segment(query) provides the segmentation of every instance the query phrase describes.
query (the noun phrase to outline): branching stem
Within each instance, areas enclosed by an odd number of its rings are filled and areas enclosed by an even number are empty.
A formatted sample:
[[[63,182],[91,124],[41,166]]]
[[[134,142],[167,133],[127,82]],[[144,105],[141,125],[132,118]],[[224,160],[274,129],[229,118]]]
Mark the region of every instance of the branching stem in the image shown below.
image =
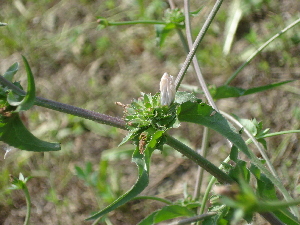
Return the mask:
[[[26,203],[27,207],[26,216],[24,223],[24,225],[29,225],[30,216],[31,212],[31,202],[30,195],[28,189],[26,185],[25,184],[23,188],[22,188],[25,195]]]

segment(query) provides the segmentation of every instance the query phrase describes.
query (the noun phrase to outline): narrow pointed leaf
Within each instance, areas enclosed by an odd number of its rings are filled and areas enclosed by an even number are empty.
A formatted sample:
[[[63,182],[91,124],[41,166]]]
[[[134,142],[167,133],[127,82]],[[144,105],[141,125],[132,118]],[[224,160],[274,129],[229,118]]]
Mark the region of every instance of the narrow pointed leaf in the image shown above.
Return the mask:
[[[291,82],[296,81],[294,80],[287,80],[289,81],[285,81],[271,84],[257,87],[248,89],[244,89],[236,87],[226,85],[218,87],[214,91],[213,95],[214,99],[218,99],[234,97],[238,97],[252,94],[268,90],[285,84]]]
[[[14,106],[18,106],[16,110],[16,112],[24,111],[29,109],[34,105],[35,99],[35,87],[34,78],[28,62],[26,58],[23,56],[22,56],[27,74],[27,78],[28,82],[27,87],[27,92],[24,98],[20,101],[19,98],[21,98],[12,91],[8,94],[8,96],[7,100],[10,105]]]
[[[282,85],[295,81],[296,80],[287,80],[289,81],[285,81],[271,84],[263,86],[252,88],[249,89],[245,91],[244,95],[249,95],[251,94],[260,92],[268,90]]]
[[[13,77],[17,72],[19,68],[19,63],[17,62],[15,63],[11,66],[9,68],[4,74],[3,77],[9,81],[12,82],[13,78]]]
[[[122,205],[126,203],[142,192],[148,185],[149,181],[149,171],[147,171],[148,166],[147,165],[149,164],[148,157],[144,157],[144,155],[140,154],[138,147],[137,147],[133,155],[133,157],[132,161],[135,162],[138,167],[138,178],[136,182],[132,188],[123,195],[121,196],[110,205],[108,206],[104,209],[100,211],[88,218],[86,219],[89,220],[93,220],[98,218],[112,211]]]
[[[14,113],[9,117],[3,117],[3,115],[0,119],[0,141],[2,141],[6,143],[11,146],[15,147],[22,150],[42,152],[51,151],[55,151],[60,150],[60,144],[58,143],[52,143],[44,141],[41,140],[37,138],[27,130],[27,129],[22,122],[18,114]]]
[[[163,44],[167,36],[172,30],[176,28],[176,25],[172,23],[168,23],[170,24],[157,24],[155,25],[156,35],[156,41],[158,46],[161,47]]]

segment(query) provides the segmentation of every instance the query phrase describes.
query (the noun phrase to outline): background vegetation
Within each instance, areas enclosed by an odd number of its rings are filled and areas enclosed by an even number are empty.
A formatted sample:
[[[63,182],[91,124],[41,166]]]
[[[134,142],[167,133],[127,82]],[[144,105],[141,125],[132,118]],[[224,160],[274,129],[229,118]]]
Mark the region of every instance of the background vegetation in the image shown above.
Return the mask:
[[[145,19],[162,19],[165,10],[169,7],[167,2],[159,0],[147,1],[86,0],[66,1],[51,0],[29,1],[14,0],[1,3],[0,20],[9,24],[0,30],[0,71],[2,75],[10,65],[17,61],[21,62],[21,54],[25,55],[30,63],[36,80],[38,96],[116,116],[122,117],[122,109],[113,102],[130,103],[131,99],[140,96],[140,92],[153,93],[157,92],[160,78],[165,71],[175,76],[187,56],[176,32],[171,32],[161,47],[157,46],[154,26],[150,25],[137,25],[115,26],[100,29],[97,22],[97,16],[105,17],[110,21],[125,21]],[[0,197],[0,224],[22,224],[26,211],[24,198],[22,192],[7,190],[10,185],[9,175],[18,176],[20,171],[26,176],[34,176],[28,183],[29,191],[32,195],[32,224],[92,224],[83,220],[92,212],[110,203],[133,184],[136,178],[136,167],[130,161],[131,145],[115,149],[125,135],[125,131],[104,125],[94,124],[89,121],[40,108],[35,108],[28,114],[24,113],[24,119],[35,135],[62,143],[62,150],[58,152],[44,153],[34,153],[13,149],[4,160],[1,156]],[[299,17],[300,3],[292,0],[278,1],[261,0],[254,3],[244,1],[243,16],[238,26],[231,50],[227,56],[223,52],[223,46],[226,35],[226,22],[232,12],[229,3],[224,4],[204,39],[197,54],[200,63],[208,83],[214,85],[222,85],[250,53],[273,35]],[[265,121],[263,126],[272,128],[272,132],[291,129],[299,129],[300,118],[299,97],[299,80],[276,89],[251,96],[221,100],[217,102],[219,108],[228,113],[234,113],[240,117]],[[252,61],[231,84],[243,88],[253,87],[291,79],[300,79],[300,35],[298,26],[278,39]],[[173,151],[167,150],[164,155],[158,154],[154,155],[150,185],[142,194],[155,195],[173,200],[182,198],[185,192],[192,195],[196,176],[197,166]],[[299,135],[293,134],[268,139],[269,155],[282,180],[294,197],[299,197]],[[111,213],[109,218],[112,224],[135,224],[162,204],[149,201],[135,200]],[[218,165],[228,154],[228,150],[222,137],[213,132],[208,159]],[[200,148],[202,131],[197,125],[184,125],[176,135],[195,149]],[[192,18],[193,33],[197,34],[211,8],[213,1],[202,1],[191,5],[192,12],[202,8],[200,12]],[[197,82],[192,69],[184,79],[185,87],[190,90]],[[17,75],[21,81],[25,83],[24,68]],[[177,7],[183,8],[181,1],[174,1]],[[203,190],[210,176],[206,174]],[[3,145],[3,151],[11,147]]]

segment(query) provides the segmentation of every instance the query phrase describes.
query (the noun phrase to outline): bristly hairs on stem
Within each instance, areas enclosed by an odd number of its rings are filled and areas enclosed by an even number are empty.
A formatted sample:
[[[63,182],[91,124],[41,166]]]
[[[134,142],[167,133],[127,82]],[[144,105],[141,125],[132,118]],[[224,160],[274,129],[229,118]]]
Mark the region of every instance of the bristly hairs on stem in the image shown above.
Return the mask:
[[[100,123],[109,125],[123,129],[126,129],[125,125],[125,121],[119,118],[103,114],[73,106],[39,97],[36,97],[35,104],[36,105],[40,106],[61,112],[62,112],[73,115],[92,120]],[[19,95],[24,96],[26,95],[26,92],[22,90],[9,81],[7,80],[2,76],[0,76],[0,83],[8,87]]]
[[[175,82],[176,88],[177,91],[183,78],[194,56],[198,47],[207,31],[223,1],[224,0],[217,0],[217,1],[214,6],[205,22],[196,39],[182,67],[178,74]]]

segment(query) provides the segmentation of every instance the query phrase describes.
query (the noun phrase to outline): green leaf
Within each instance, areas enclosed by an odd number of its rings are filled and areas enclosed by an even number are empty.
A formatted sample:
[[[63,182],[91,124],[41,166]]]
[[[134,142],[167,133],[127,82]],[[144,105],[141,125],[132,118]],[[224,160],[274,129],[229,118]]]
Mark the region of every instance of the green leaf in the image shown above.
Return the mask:
[[[82,168],[78,166],[75,166],[76,173],[79,178],[84,179],[86,178],[86,175]]]
[[[152,152],[154,150],[155,150],[157,144],[164,133],[164,131],[156,131],[152,136],[152,137],[147,146],[147,148],[150,148]]]
[[[152,213],[145,218],[141,221],[137,224],[139,225],[150,225],[154,224],[154,222],[157,211],[156,211]]]
[[[231,149],[230,155],[230,159],[235,162],[239,161],[238,160],[238,149],[234,144]]]
[[[250,175],[249,171],[246,166],[246,162],[242,160],[238,160],[234,168],[229,171],[229,176],[231,177],[238,182],[239,182],[240,179],[242,179],[248,183],[250,179]]]
[[[167,36],[172,30],[176,28],[176,25],[172,23],[168,23],[170,24],[157,24],[155,25],[156,37],[156,41],[158,46],[161,47],[163,44]]]
[[[191,11],[190,14],[192,16],[196,16],[202,11],[203,7],[204,6],[201,7],[198,9],[194,11]]]
[[[292,214],[286,209],[282,209],[280,210],[272,212],[280,219],[280,220],[286,224],[293,225],[299,225],[299,220]]]
[[[178,205],[168,205],[159,210],[158,210],[151,214],[139,223],[139,225],[149,225],[154,224],[167,220],[179,217],[190,217],[195,216],[195,214],[191,209],[190,211],[187,207]]]
[[[296,80],[287,80],[289,81],[285,81],[271,84],[263,86],[252,88],[249,89],[245,91],[244,95],[249,95],[255,93],[261,92],[264,91],[280,86],[285,84],[288,83],[295,81]]]
[[[154,223],[155,222],[156,223],[167,220],[172,219],[177,217],[181,217],[183,216],[188,217],[195,216],[195,213],[191,210],[190,210],[186,207],[178,205],[172,205],[170,206],[166,206],[164,207],[156,214]]]
[[[218,99],[234,97],[238,97],[244,95],[245,91],[246,90],[241,88],[225,85],[223,86],[217,87],[213,96],[214,99]]]
[[[243,126],[246,130],[247,130],[254,136],[256,136],[258,132],[257,125],[257,121],[255,119],[253,120],[246,119],[236,118]]]
[[[14,92],[12,90],[8,95],[8,96],[7,100],[10,105],[14,106],[18,106],[16,110],[16,112],[24,111],[29,109],[34,105],[35,99],[35,84],[33,75],[28,62],[24,56],[22,56],[27,74],[28,85],[27,86],[27,92],[25,96],[22,101],[18,101],[18,98]]]
[[[291,82],[296,81],[294,80],[287,80],[289,81],[285,81],[257,87],[248,89],[244,89],[227,85],[222,86],[218,87],[213,91],[213,95],[214,99],[218,99],[234,97],[238,97],[252,94],[268,90],[285,84]]]
[[[138,167],[138,178],[136,182],[132,188],[113,202],[112,204],[108,206],[104,209],[100,211],[85,220],[93,220],[98,218],[108,213],[122,205],[126,203],[142,192],[148,185],[149,181],[149,171],[148,171],[150,160],[150,155],[145,156],[139,152],[139,148],[137,147],[133,154],[133,156],[132,161],[135,162]]]
[[[224,136],[240,149],[245,154],[251,158],[248,148],[243,140],[240,135],[236,132],[234,128],[221,114],[217,112],[210,106],[204,103],[199,104],[194,102],[185,102],[179,107],[178,112],[178,117],[179,121],[184,122],[190,122],[200,124],[210,128],[218,132]]]
[[[265,200],[278,200],[276,193],[275,187],[273,183],[262,173],[261,172],[255,165],[251,164],[250,171],[255,177],[257,181],[257,193],[259,197]]]
[[[9,81],[12,82],[13,78],[13,77],[17,72],[19,68],[19,63],[17,62],[15,63],[11,66],[9,68],[4,74],[3,77]]]
[[[27,130],[27,129],[22,122],[18,114],[14,113],[8,117],[1,116],[0,121],[0,141],[2,141],[10,145],[19,149],[30,151],[44,152],[49,151],[55,151],[60,150],[60,144],[58,143],[52,143],[44,141],[41,140],[37,138]]]
[[[119,147],[124,144],[128,141],[134,138],[137,134],[135,133],[140,129],[134,129],[131,131],[126,135],[118,146]]]

